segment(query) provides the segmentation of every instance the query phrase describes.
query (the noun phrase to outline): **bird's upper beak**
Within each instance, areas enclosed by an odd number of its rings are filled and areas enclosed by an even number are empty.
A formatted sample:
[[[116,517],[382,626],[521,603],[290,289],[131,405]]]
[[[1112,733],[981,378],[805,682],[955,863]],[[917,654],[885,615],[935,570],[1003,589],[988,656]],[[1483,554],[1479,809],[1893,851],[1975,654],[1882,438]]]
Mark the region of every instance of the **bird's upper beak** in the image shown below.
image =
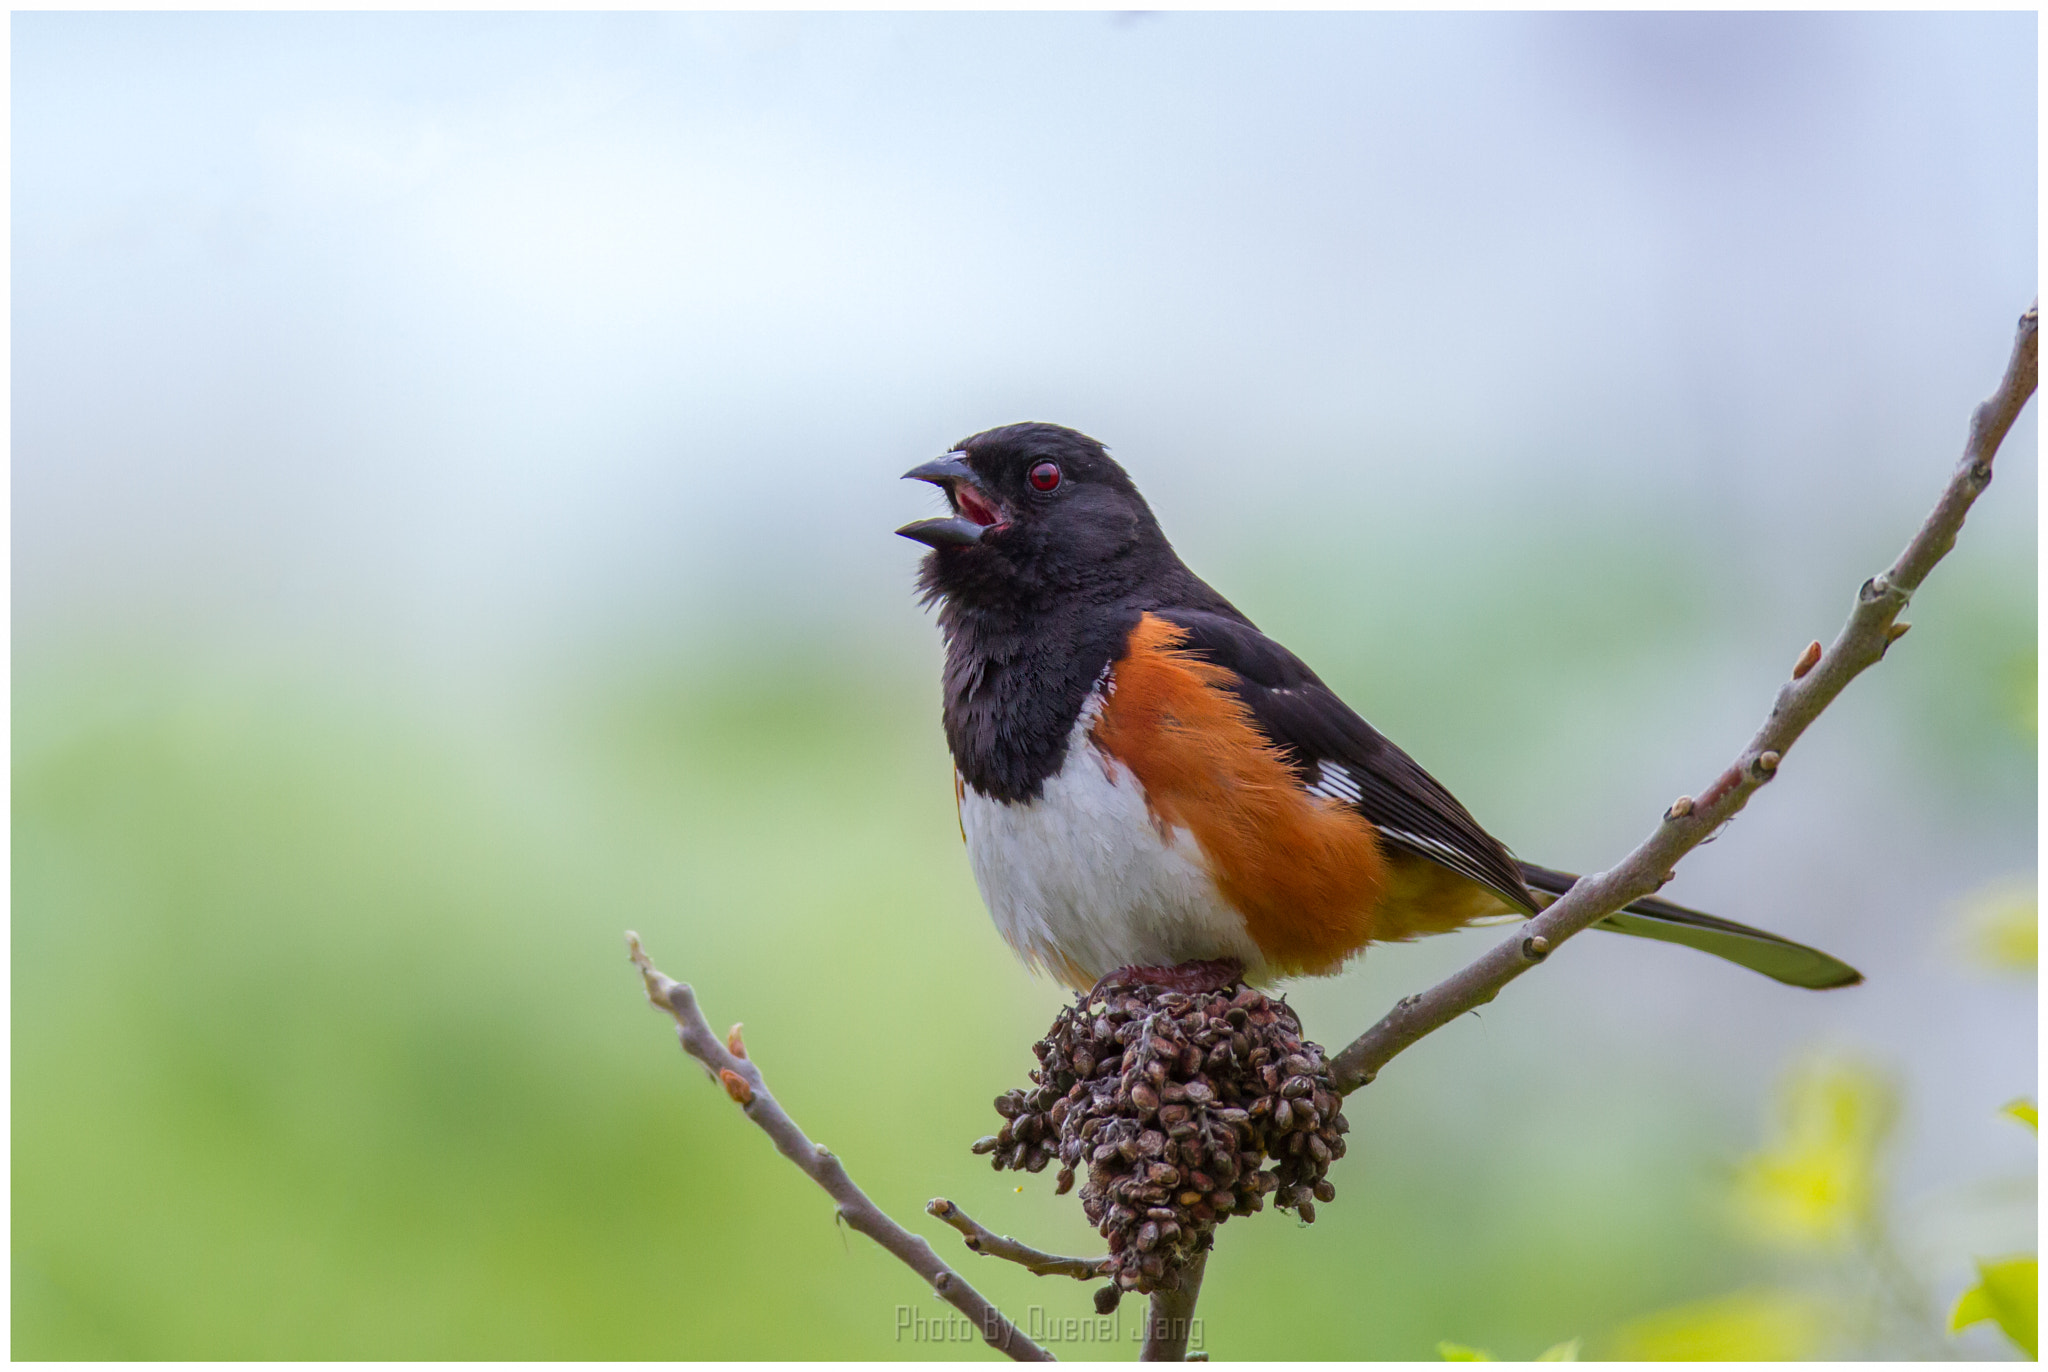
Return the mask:
[[[957,514],[915,521],[895,531],[900,535],[936,548],[978,544],[988,529],[1003,523],[999,505],[984,492],[964,453],[954,451],[909,470],[902,478],[931,482],[945,490]]]

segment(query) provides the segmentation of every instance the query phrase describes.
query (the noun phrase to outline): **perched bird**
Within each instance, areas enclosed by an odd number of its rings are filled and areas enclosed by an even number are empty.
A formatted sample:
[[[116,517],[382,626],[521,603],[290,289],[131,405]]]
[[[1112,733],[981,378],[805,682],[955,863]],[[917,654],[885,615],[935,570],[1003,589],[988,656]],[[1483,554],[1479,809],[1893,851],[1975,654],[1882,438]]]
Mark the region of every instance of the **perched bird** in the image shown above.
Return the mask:
[[[904,475],[942,487],[954,513],[905,525],[898,533],[929,546],[920,580],[945,637],[943,725],[954,763],[960,825],[978,887],[1001,934],[1026,962],[1080,990],[1121,969],[1238,963],[1251,981],[1334,972],[1367,945],[1453,930],[1493,916],[1533,914],[1572,886],[1575,876],[1516,860],[1443,786],[1180,561],[1130,477],[1096,440],[1062,426],[1029,422],[985,431]],[[1818,949],[1656,899],[1641,900],[1596,927],[1695,947],[1792,985],[1823,989],[1860,982],[1856,970]]]

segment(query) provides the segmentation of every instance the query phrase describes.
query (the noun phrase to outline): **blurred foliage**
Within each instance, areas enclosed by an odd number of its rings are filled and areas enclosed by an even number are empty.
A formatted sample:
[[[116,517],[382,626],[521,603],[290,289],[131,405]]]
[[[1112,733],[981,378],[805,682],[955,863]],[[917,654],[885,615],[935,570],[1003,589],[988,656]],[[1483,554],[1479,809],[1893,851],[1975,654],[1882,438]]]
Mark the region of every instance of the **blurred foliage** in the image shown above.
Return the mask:
[[[1616,1331],[1607,1350],[1608,1356],[1622,1360],[1665,1361],[1799,1361],[1819,1356],[1828,1343],[1829,1330],[1838,1315],[1826,1302],[1794,1291],[1756,1289],[1683,1304],[1632,1321]]]
[[[1490,1352],[1445,1340],[1437,1345],[1438,1356],[1444,1361],[1492,1361],[1496,1360]],[[1581,1350],[1581,1340],[1573,1339],[1552,1346],[1535,1356],[1534,1361],[1545,1362],[1557,1362],[1578,1361]]]
[[[654,834],[559,765],[542,780],[494,750],[466,748],[461,720],[429,729],[331,698],[137,674],[17,699],[14,898],[14,1351],[40,1357],[737,1357],[763,1348],[761,1269],[779,1259],[794,1274],[852,1263],[816,1295],[818,1319],[769,1340],[796,1355],[884,1347],[900,1281],[845,1246],[814,1198],[789,1185],[755,1134],[704,1096],[628,980],[619,931],[634,922],[707,979],[714,1014],[740,984],[765,1019],[752,1044],[853,1158],[883,1152],[887,1128],[849,1105],[842,1063],[813,1049],[913,936],[947,947],[949,930],[921,928],[946,858],[938,818],[903,822],[916,774],[876,766],[898,737],[820,725],[821,701],[781,700],[780,729],[747,732],[752,758],[669,792]],[[959,1073],[1017,1026],[939,987],[920,1012],[955,1015],[966,1027],[922,1052],[920,1072]],[[792,888],[830,921],[790,923]],[[804,834],[802,860],[784,861],[779,836]],[[679,924],[678,900],[703,912]]]
[[[1830,1267],[1810,1272],[1798,1284],[1751,1288],[1666,1308],[1623,1324],[1603,1346],[1608,1357],[1641,1360],[1803,1361],[1877,1337],[1874,1330],[1851,1329],[1858,1306],[1872,1300],[1896,1305],[1900,1293],[1883,1289],[1894,1274],[1883,1212],[1885,1147],[1898,1113],[1897,1089],[1871,1065],[1839,1054],[1819,1054],[1794,1064],[1779,1088],[1775,1119],[1763,1147],[1741,1160],[1732,1174],[1726,1202],[1731,1223],[1754,1242],[1789,1254],[1825,1258]]]
[[[1995,971],[2031,971],[2038,962],[2038,890],[2031,881],[2001,881],[1973,892],[1962,904],[1961,923],[1969,956],[1979,964]]]
[[[880,1204],[964,1262],[955,1236],[921,1214],[932,1194],[952,1195],[990,1226],[1075,1252],[1092,1239],[1072,1202],[995,1177],[968,1153],[1061,997],[1021,974],[988,926],[965,866],[929,697],[830,653],[806,673],[765,661],[732,678],[637,677],[570,692],[558,706],[502,721],[462,703],[439,715],[297,681],[130,665],[16,680],[14,708],[12,1245],[13,1353],[22,1358],[992,1358],[976,1345],[905,1336],[897,1316],[946,1310],[890,1258],[833,1225],[829,1207],[678,1052],[626,964],[620,931],[636,926],[663,967],[694,982],[715,1024],[746,1019],[748,1048],[804,1128],[834,1148]],[[1501,1040],[1475,1036],[1439,1046],[1432,1070],[1390,1075],[1359,1103],[1337,1203],[1310,1229],[1260,1216],[1232,1223],[1205,1286],[1206,1344],[1220,1356],[1423,1357],[1446,1328],[1468,1329],[1493,1346],[1541,1347],[1562,1328],[1597,1328],[1739,1270],[1736,1256],[1691,1203],[1694,1157],[1718,1107],[1620,1079],[1546,1114],[1555,1080],[1500,1057]],[[1303,998],[1349,1025],[1424,974],[1402,956],[1458,957],[1453,948],[1403,950]],[[1087,1313],[1089,1292],[986,1262],[969,1265],[975,1281],[1019,1319]],[[1547,1183],[1534,1189],[1458,1102],[1513,1116]],[[1129,1338],[1059,1349],[1070,1356],[1129,1359]]]
[[[1841,1249],[1867,1230],[1877,1215],[1881,1151],[1897,1117],[1897,1095],[1882,1076],[1866,1064],[1844,1059],[1816,1059],[1797,1067],[1781,1090],[1778,1123],[1772,1140],[1738,1167],[1730,1199],[1737,1222],[1763,1243],[1793,1248]]]
[[[1884,1168],[1886,1145],[1899,1115],[1898,1092],[1885,1075],[1863,1061],[1832,1054],[1812,1056],[1789,1071],[1779,1094],[1776,1124],[1764,1147],[1742,1160],[1734,1172],[1728,1200],[1732,1218],[1755,1242],[1793,1254],[1828,1258],[1828,1266],[1809,1265],[1798,1281],[1777,1287],[1759,1287],[1672,1307],[1624,1324],[1605,1345],[1607,1356],[1646,1360],[1798,1360],[1849,1352],[1949,1354],[1925,1329],[1934,1306],[1899,1251],[1888,1209]],[[2030,1359],[2037,1357],[2038,1273],[2035,1254],[1975,1263],[1978,1282],[1961,1293],[1945,1326],[1949,1335],[1991,1321]],[[2035,956],[2033,894],[2007,883],[1978,894],[1964,906],[1962,921],[1994,955],[1985,959],[2003,971],[2032,967]],[[2031,1099],[2009,1101],[2000,1111],[2038,1133],[2038,1109]],[[1999,937],[1983,938],[1986,928],[2006,931]]]
[[[1990,1320],[2030,1359],[2038,1359],[2038,1261],[2036,1253],[1994,1261],[1976,1260],[1979,1281],[1960,1295],[1952,1311],[1948,1326],[1951,1334]],[[2037,967],[2034,909],[2030,900],[2025,918],[2026,939],[2004,939],[1998,946],[2003,955],[1996,964],[2010,968]],[[2020,1098],[2007,1103],[2000,1112],[2027,1126],[2038,1138],[2038,1106],[2032,1099]]]

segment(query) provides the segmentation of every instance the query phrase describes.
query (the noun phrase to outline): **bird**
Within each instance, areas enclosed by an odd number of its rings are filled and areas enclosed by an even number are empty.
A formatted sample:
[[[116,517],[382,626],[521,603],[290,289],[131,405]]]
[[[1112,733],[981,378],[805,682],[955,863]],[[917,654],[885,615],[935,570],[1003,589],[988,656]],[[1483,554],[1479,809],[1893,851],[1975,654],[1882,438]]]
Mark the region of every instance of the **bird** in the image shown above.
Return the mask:
[[[1570,888],[1575,875],[1519,860],[1417,762],[1348,706],[1321,678],[1185,565],[1127,472],[1096,439],[1060,425],[1028,421],[982,431],[903,475],[943,490],[950,513],[906,524],[895,532],[926,547],[917,581],[944,639],[942,724],[952,760],[959,826],[976,883],[1000,934],[1028,966],[1083,993],[1111,978],[1166,981],[1175,973],[1206,985],[1334,974],[1369,944],[1401,942],[1506,917],[1534,915]],[[1696,948],[1793,986],[1822,989],[1859,983],[1857,970],[1817,948],[1655,898],[1638,900],[1594,927]]]

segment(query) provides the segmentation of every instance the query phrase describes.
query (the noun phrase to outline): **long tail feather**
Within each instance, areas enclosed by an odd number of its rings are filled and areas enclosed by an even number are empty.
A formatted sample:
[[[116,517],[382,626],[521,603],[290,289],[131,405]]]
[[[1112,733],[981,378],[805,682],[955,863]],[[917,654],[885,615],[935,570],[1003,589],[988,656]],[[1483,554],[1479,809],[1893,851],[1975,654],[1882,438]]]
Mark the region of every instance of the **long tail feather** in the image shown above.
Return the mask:
[[[1828,989],[1855,985],[1864,980],[1858,971],[1831,955],[1779,936],[1652,897],[1636,902],[1593,926],[1610,931],[1679,944],[1717,956],[1786,984],[1812,989]],[[1566,892],[1578,878],[1570,874],[1520,862],[1523,879],[1545,904]]]

